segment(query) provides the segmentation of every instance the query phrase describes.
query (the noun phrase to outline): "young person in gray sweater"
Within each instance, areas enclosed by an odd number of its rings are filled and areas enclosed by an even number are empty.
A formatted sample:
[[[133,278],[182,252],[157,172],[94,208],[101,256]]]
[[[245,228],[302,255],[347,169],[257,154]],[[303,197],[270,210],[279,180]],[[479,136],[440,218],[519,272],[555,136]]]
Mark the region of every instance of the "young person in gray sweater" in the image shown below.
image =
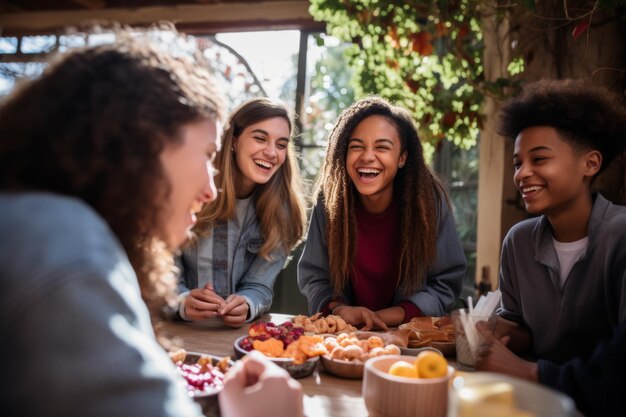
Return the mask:
[[[529,214],[539,215],[515,225],[504,239],[501,262],[500,287],[503,297],[495,334],[482,348],[477,369],[501,372],[545,383],[571,394],[583,411],[604,410],[623,401],[610,386],[622,386],[616,379],[623,378],[611,371],[610,361],[616,359],[616,345],[624,343],[623,328],[626,322],[626,207],[613,205],[602,196],[591,192],[591,184],[613,159],[623,155],[626,145],[626,111],[617,98],[605,89],[591,86],[581,81],[541,81],[527,85],[521,95],[506,103],[502,108],[500,133],[514,142],[514,179]],[[524,361],[510,351],[538,358],[538,362]],[[612,337],[613,342],[593,352],[597,345]],[[603,394],[594,397],[583,393],[597,392],[601,385]],[[615,363],[616,369],[624,368],[623,359]],[[595,411],[592,415],[613,415]]]
[[[189,398],[183,381],[163,348],[157,343],[151,321],[174,294],[172,251],[185,241],[197,210],[217,196],[210,162],[220,146],[217,136],[225,105],[209,72],[187,60],[175,58],[145,43],[149,36],[118,30],[116,43],[70,53],[48,67],[40,78],[20,86],[0,107],[0,339],[0,382],[0,416],[98,416],[201,417],[201,408]],[[270,362],[252,358],[229,373],[220,397],[222,416],[302,416],[302,393],[299,384]]]

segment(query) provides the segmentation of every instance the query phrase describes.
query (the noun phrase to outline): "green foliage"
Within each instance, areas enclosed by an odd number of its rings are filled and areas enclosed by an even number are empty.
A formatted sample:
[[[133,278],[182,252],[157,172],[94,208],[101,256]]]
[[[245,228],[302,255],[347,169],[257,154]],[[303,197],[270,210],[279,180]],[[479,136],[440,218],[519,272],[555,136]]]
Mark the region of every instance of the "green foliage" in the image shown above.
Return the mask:
[[[492,80],[485,80],[483,62],[484,43],[481,26],[483,18],[494,18],[498,23],[509,12],[520,7],[528,13],[535,13],[539,7],[556,7],[565,10],[564,18],[573,26],[579,25],[580,29],[571,36],[577,37],[587,29],[593,16],[601,9],[609,15],[624,21],[626,0],[600,0],[596,2],[566,2],[562,0],[552,0],[553,5],[527,0],[521,2],[468,0],[311,0],[310,12],[316,20],[326,22],[329,34],[352,44],[345,55],[349,65],[355,70],[353,81],[357,98],[369,94],[377,94],[410,110],[418,123],[424,140],[435,146],[445,138],[466,149],[474,145],[483,122],[480,108],[485,96],[502,99],[518,92],[525,67],[524,58],[514,56],[508,67],[508,76]],[[563,26],[560,20],[554,28]]]
[[[484,94],[482,87],[485,83],[483,75],[482,56],[484,48],[479,16],[481,2],[473,0],[416,0],[401,2],[390,0],[312,0],[310,10],[315,19],[327,22],[328,33],[342,40],[351,42],[353,46],[346,51],[346,58],[355,71],[354,82],[356,95],[377,94],[410,110],[418,122],[422,136],[426,141],[435,144],[444,138],[450,139],[458,146],[467,148],[475,143],[482,121],[479,111]]]

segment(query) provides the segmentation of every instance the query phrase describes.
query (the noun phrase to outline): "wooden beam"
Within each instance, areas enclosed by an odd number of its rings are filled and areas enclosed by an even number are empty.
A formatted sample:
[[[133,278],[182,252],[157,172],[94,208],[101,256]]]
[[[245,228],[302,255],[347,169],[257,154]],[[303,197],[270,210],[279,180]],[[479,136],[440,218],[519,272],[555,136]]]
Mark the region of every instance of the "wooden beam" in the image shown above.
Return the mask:
[[[101,9],[105,7],[106,3],[105,0],[71,0],[72,2],[91,10]]]
[[[22,10],[22,7],[19,6],[15,4],[11,1],[0,1],[0,13],[4,13],[9,11],[14,12]]]
[[[166,21],[182,26],[187,25],[195,27],[226,27],[230,24],[235,25],[240,29],[249,21],[255,28],[262,27],[280,28],[284,21],[284,28],[293,28],[294,22],[300,25],[316,24],[308,12],[309,0],[286,0],[282,1],[260,1],[256,3],[234,2],[200,5],[158,6],[135,8],[116,8],[93,10],[31,12],[22,11],[0,14],[0,27],[4,36],[13,36],[40,33],[53,33],[69,26],[81,26],[92,23],[105,22],[117,22],[127,25],[144,25]]]

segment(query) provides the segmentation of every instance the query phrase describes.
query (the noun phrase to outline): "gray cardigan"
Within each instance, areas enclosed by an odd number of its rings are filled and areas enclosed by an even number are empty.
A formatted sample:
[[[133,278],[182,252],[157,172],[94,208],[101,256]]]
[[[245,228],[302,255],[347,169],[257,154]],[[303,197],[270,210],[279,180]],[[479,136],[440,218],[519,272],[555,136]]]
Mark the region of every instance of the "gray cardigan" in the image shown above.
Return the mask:
[[[187,395],[171,361],[155,340],[148,312],[141,297],[136,275],[116,237],[98,214],[79,200],[48,194],[23,193],[19,194],[0,193],[0,363],[2,386],[0,393],[0,416],[135,416],[158,417],[175,416],[202,417],[201,410]]]
[[[553,244],[551,227],[546,215],[520,222],[510,230],[504,240],[501,259],[500,288],[502,295],[502,308],[498,311],[504,318],[524,324],[532,332],[534,353],[540,358],[562,363],[577,356],[588,356],[598,343],[612,335],[614,326],[626,322],[626,207],[613,205],[598,193],[595,199],[588,225],[588,246],[585,254],[575,263],[563,288],[560,285],[559,261]]]
[[[406,300],[414,303],[426,316],[440,316],[445,314],[448,307],[459,297],[466,266],[466,260],[455,227],[453,219],[446,202],[442,201],[438,220],[437,259],[427,274],[425,285],[418,291],[409,297],[403,296],[400,290],[396,291],[393,302],[394,306]],[[308,299],[309,310],[311,314],[322,310],[325,305],[333,299],[333,291],[330,280],[327,240],[326,235],[326,221],[325,210],[321,197],[314,209],[310,222],[306,244],[298,265],[298,282],[300,290]],[[348,294],[344,293],[341,297],[351,302]]]

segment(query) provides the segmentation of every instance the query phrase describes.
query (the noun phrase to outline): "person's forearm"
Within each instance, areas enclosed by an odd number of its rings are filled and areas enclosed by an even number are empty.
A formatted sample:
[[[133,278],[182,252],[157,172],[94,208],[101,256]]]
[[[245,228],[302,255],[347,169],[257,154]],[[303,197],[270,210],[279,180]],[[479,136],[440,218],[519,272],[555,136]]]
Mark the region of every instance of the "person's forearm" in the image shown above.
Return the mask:
[[[376,311],[376,313],[380,318],[388,326],[397,326],[403,323],[405,316],[405,312],[403,308],[398,306],[391,307]]]
[[[532,339],[530,331],[526,328],[514,322],[498,317],[496,327],[494,331],[495,335],[499,338],[506,336],[510,337],[507,347],[513,352],[518,354],[527,352],[531,349]]]

